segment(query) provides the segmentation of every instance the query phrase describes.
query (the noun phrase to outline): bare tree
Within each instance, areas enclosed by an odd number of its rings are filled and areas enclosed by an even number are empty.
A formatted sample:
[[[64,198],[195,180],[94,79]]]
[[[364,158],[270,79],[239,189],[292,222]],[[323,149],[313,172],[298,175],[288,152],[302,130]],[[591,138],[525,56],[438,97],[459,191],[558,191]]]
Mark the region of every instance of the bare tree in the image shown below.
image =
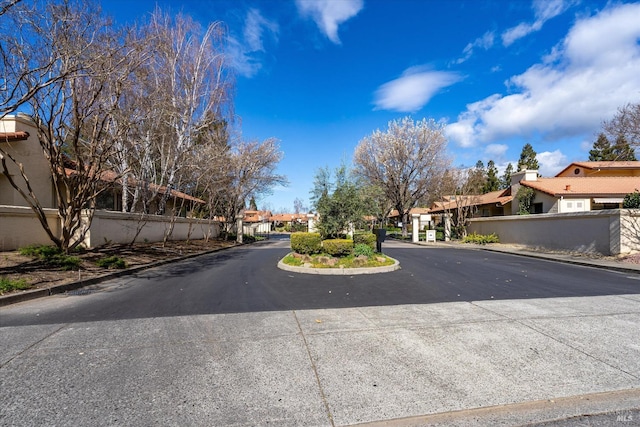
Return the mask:
[[[627,141],[629,145],[637,150],[640,149],[640,102],[636,103],[629,103],[624,106],[619,108],[616,114],[609,120],[602,123],[603,130],[612,141],[616,140],[621,136]]]
[[[435,191],[449,163],[446,152],[446,142],[443,125],[436,123],[433,119],[414,122],[410,117],[389,122],[387,131],[376,130],[373,134],[362,139],[356,148],[354,158],[355,172],[363,181],[379,187],[402,217],[403,227],[402,233],[406,236],[410,209],[414,207],[419,200],[426,198],[429,193]]]
[[[28,102],[37,130],[37,137],[49,166],[62,227],[60,236],[49,226],[41,203],[30,185],[27,172],[18,160],[2,153],[3,172],[15,190],[19,192],[34,212],[51,240],[61,249],[67,252],[82,242],[92,219],[93,209],[96,198],[105,187],[100,185],[106,162],[112,149],[107,132],[109,124],[127,74],[127,57],[112,28],[93,4],[81,2],[77,3],[70,1],[46,4],[32,20],[22,23],[31,27],[35,34],[33,38],[23,41],[34,45],[24,49],[20,55],[29,55],[29,58],[19,57],[17,63],[26,68],[13,70],[10,74],[14,87],[22,87],[21,93],[31,93]],[[33,75],[32,69],[41,70],[59,78],[52,78],[45,86],[38,78],[24,78]],[[14,178],[8,172],[7,159],[14,163],[22,173]],[[49,19],[41,20],[41,15],[46,15]]]
[[[216,157],[218,153],[212,155],[216,162],[216,167],[208,175],[209,183],[204,186],[206,190],[205,197],[209,201],[210,215],[215,215],[225,218],[226,232],[230,231],[236,217],[244,207],[245,201],[252,197],[258,198],[262,195],[269,194],[275,186],[288,184],[286,177],[276,173],[276,168],[283,155],[275,138],[270,138],[263,141],[251,140],[252,141],[238,140],[232,142],[227,152],[223,153],[221,157]]]

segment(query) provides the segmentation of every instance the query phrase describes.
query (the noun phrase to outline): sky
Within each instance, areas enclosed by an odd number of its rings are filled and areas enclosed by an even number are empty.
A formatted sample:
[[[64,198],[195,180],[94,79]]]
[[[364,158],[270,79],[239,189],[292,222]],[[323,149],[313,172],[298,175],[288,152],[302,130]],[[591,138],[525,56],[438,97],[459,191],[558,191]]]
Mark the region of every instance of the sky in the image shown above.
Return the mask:
[[[334,169],[343,163],[350,164],[357,143],[379,129],[385,131],[390,121],[409,116],[416,120],[429,117],[446,124],[447,151],[455,166],[470,166],[493,159],[501,173],[509,162],[516,166],[522,147],[528,142],[535,148],[542,176],[553,176],[572,161],[586,161],[603,121],[610,119],[623,104],[640,102],[640,2],[576,0],[457,1],[417,0],[181,0],[103,0],[103,10],[119,22],[132,22],[159,7],[172,13],[186,13],[205,25],[220,20],[228,27],[227,53],[236,77],[235,112],[237,125],[245,139],[277,138],[284,156],[276,172],[288,176],[289,186],[275,188],[271,194],[258,199],[258,207],[278,212],[293,212],[294,199],[301,199],[307,208],[315,174],[321,168]]]

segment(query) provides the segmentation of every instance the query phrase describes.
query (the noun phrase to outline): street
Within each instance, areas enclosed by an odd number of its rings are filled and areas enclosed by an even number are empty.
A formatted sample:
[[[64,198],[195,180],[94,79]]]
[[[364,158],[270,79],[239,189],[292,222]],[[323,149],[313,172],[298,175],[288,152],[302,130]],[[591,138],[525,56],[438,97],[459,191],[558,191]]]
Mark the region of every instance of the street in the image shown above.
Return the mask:
[[[395,419],[398,425],[456,425],[522,424],[588,413],[612,413],[612,419],[632,421],[640,399],[640,348],[636,334],[640,327],[640,276],[471,249],[429,248],[388,240],[383,246],[384,252],[400,261],[402,270],[383,274],[352,276],[305,275],[279,270],[276,262],[288,252],[288,240],[276,237],[269,242],[230,249],[96,285],[71,293],[0,308],[0,387],[3,391],[0,425],[14,426],[55,425],[309,425],[336,426]],[[456,410],[454,418],[424,418],[442,416]]]

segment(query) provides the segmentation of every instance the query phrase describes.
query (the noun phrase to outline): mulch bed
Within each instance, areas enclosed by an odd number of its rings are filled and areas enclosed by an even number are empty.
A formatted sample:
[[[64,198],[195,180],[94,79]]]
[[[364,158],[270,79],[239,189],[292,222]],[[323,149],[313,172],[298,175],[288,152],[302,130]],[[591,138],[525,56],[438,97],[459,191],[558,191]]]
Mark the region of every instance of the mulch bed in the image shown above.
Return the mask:
[[[29,257],[21,255],[16,251],[0,252],[0,276],[12,280],[25,280],[34,289],[55,285],[71,283],[83,279],[98,277],[114,271],[97,265],[96,260],[112,256],[117,256],[125,261],[128,268],[150,264],[160,261],[230,247],[236,245],[234,241],[216,240],[197,240],[195,241],[179,241],[167,242],[166,246],[161,243],[136,243],[132,245],[107,245],[84,252],[71,254],[81,259],[80,268],[72,271],[65,271]]]

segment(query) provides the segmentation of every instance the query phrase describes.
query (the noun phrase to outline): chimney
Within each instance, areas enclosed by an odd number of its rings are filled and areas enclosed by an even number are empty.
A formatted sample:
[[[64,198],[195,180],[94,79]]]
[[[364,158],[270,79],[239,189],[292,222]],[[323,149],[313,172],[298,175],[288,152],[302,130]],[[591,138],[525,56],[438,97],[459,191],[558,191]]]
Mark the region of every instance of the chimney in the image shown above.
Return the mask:
[[[566,185],[565,187],[565,191],[570,191],[571,189],[571,185]]]

